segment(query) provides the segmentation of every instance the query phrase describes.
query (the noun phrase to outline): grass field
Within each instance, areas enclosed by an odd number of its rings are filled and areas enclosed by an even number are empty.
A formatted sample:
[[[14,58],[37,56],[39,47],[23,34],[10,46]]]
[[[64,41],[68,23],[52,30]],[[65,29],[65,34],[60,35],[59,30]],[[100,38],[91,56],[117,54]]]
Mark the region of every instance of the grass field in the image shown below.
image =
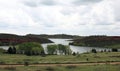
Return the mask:
[[[120,65],[111,65],[105,64],[107,65],[99,65],[85,66],[61,66],[47,67],[42,67],[34,66],[36,67],[32,66],[28,66],[14,67],[9,67],[11,66],[7,67],[2,67],[1,66],[0,71],[119,71],[120,69]]]
[[[87,53],[79,54],[75,56],[71,55],[49,55],[45,57],[37,56],[30,56],[15,54],[0,54],[0,64],[25,64],[23,63],[27,61],[30,64],[48,63],[72,63],[87,62],[101,62],[112,61],[116,61],[120,62],[120,52],[106,52],[100,53],[100,52],[98,53]],[[70,65],[66,66],[58,65],[49,67],[51,66],[10,66],[12,65],[4,66],[0,66],[0,71],[119,71],[120,69],[120,64],[110,65],[112,64],[107,64],[99,65],[101,64],[97,64],[93,65],[81,65],[77,66],[73,65],[72,66]]]
[[[27,61],[28,62],[32,64],[47,63],[71,63],[86,62],[98,62],[105,61],[103,62],[108,61],[120,61],[120,52],[106,52],[102,53],[95,53],[97,54],[93,53],[88,53],[80,54],[75,56],[69,55],[63,56],[65,55],[49,55],[45,57],[37,56],[30,56],[15,54],[0,54],[0,64],[22,64]]]

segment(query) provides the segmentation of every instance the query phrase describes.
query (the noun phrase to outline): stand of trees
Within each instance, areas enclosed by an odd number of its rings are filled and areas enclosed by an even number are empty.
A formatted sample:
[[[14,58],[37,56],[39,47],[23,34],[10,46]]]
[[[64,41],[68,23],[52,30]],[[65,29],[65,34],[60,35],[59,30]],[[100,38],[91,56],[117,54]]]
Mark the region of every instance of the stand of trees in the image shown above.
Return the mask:
[[[8,54],[16,54],[16,49],[13,45],[13,47],[9,47],[7,51]]]
[[[70,55],[72,52],[69,46],[61,45],[63,44],[59,44],[57,45],[49,45],[47,46],[47,50],[48,54],[52,55],[56,54],[65,55]]]
[[[30,42],[26,43],[20,44],[17,50],[17,53],[22,54],[29,55],[27,56],[36,55],[43,55],[41,56],[45,55],[43,47],[42,48],[41,44],[33,42]]]
[[[38,55],[45,56],[46,55],[44,50],[42,46],[41,45],[41,44],[34,42],[29,42],[20,44],[16,47],[12,46],[14,47],[9,47],[7,51],[8,54],[24,54],[29,56],[34,55]],[[47,48],[47,54],[50,55],[58,55],[56,54],[64,55],[68,55],[72,54],[72,52],[69,46],[64,45],[60,44],[56,45],[48,45]]]

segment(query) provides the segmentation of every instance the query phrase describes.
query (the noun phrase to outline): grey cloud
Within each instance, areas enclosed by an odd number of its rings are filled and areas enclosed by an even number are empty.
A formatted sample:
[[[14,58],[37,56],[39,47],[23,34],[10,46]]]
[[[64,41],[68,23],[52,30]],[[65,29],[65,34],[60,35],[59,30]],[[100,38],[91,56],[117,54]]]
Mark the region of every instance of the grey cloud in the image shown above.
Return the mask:
[[[96,25],[105,25],[103,26],[107,25],[105,26],[109,25],[113,25],[113,23],[105,21],[100,21],[95,24]]]
[[[30,2],[25,2],[24,4],[31,7],[37,7],[38,5],[36,3]]]
[[[116,21],[119,21],[120,23],[120,11],[119,13],[120,9],[120,8],[118,8],[113,11],[115,11],[114,14],[115,12],[115,17]]]
[[[73,3],[76,5],[83,5],[96,3],[103,1],[104,0],[75,0]]]
[[[119,5],[120,1],[120,0],[115,0],[117,1],[114,1],[112,6],[114,11],[115,19],[116,21],[120,21],[120,3]]]
[[[50,5],[48,6],[52,5],[56,5],[56,2],[53,0],[44,0],[40,3],[44,5]]]
[[[35,0],[31,0],[29,1],[23,1],[25,5],[32,7],[36,7],[40,5],[49,5],[47,6],[57,5],[55,4],[58,3],[53,0],[39,0],[33,1]]]

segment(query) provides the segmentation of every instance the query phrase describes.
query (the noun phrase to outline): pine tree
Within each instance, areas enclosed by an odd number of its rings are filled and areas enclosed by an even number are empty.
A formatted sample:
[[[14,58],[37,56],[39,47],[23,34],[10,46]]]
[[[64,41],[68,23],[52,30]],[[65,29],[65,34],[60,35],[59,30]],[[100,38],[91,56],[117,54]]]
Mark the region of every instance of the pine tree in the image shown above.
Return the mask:
[[[7,51],[9,54],[12,54],[13,50],[12,47],[9,47]]]

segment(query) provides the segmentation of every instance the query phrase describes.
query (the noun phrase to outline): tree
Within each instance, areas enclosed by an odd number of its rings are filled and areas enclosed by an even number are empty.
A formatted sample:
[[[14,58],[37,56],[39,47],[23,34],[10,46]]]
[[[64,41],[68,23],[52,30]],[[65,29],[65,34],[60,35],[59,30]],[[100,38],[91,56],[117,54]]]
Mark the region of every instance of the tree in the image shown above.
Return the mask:
[[[65,54],[66,52],[66,47],[64,45],[60,44],[58,44],[58,50],[60,54]]]
[[[64,55],[62,54],[66,55],[70,55],[72,52],[69,46],[61,45],[63,44],[59,44],[57,45],[49,45],[47,46],[47,50],[48,54],[52,54],[51,55],[59,53],[59,54]]]
[[[114,48],[113,47],[112,52],[118,52],[118,49]]]
[[[72,55],[75,56],[76,56],[76,53],[74,51]]]
[[[32,55],[41,55],[41,52],[45,51],[44,50],[42,46],[41,45],[41,44],[34,42],[26,42],[28,43],[23,43],[19,45],[17,50],[20,51],[25,52],[23,53],[29,56]]]
[[[97,53],[96,49],[92,49],[91,52],[93,53]]]
[[[48,54],[53,55],[53,54],[57,54],[57,45],[49,45],[48,44],[47,49]]]
[[[65,55],[71,55],[72,53],[72,51],[69,46],[65,45],[64,44],[65,48]]]
[[[16,54],[16,50],[15,46],[13,46],[12,51],[13,54]]]
[[[68,55],[72,53],[72,52],[69,46],[64,45],[60,44],[58,44],[58,49],[59,53],[63,55],[64,53],[64,55]]]
[[[13,51],[12,47],[9,47],[7,51],[10,55],[11,53],[12,55]]]

